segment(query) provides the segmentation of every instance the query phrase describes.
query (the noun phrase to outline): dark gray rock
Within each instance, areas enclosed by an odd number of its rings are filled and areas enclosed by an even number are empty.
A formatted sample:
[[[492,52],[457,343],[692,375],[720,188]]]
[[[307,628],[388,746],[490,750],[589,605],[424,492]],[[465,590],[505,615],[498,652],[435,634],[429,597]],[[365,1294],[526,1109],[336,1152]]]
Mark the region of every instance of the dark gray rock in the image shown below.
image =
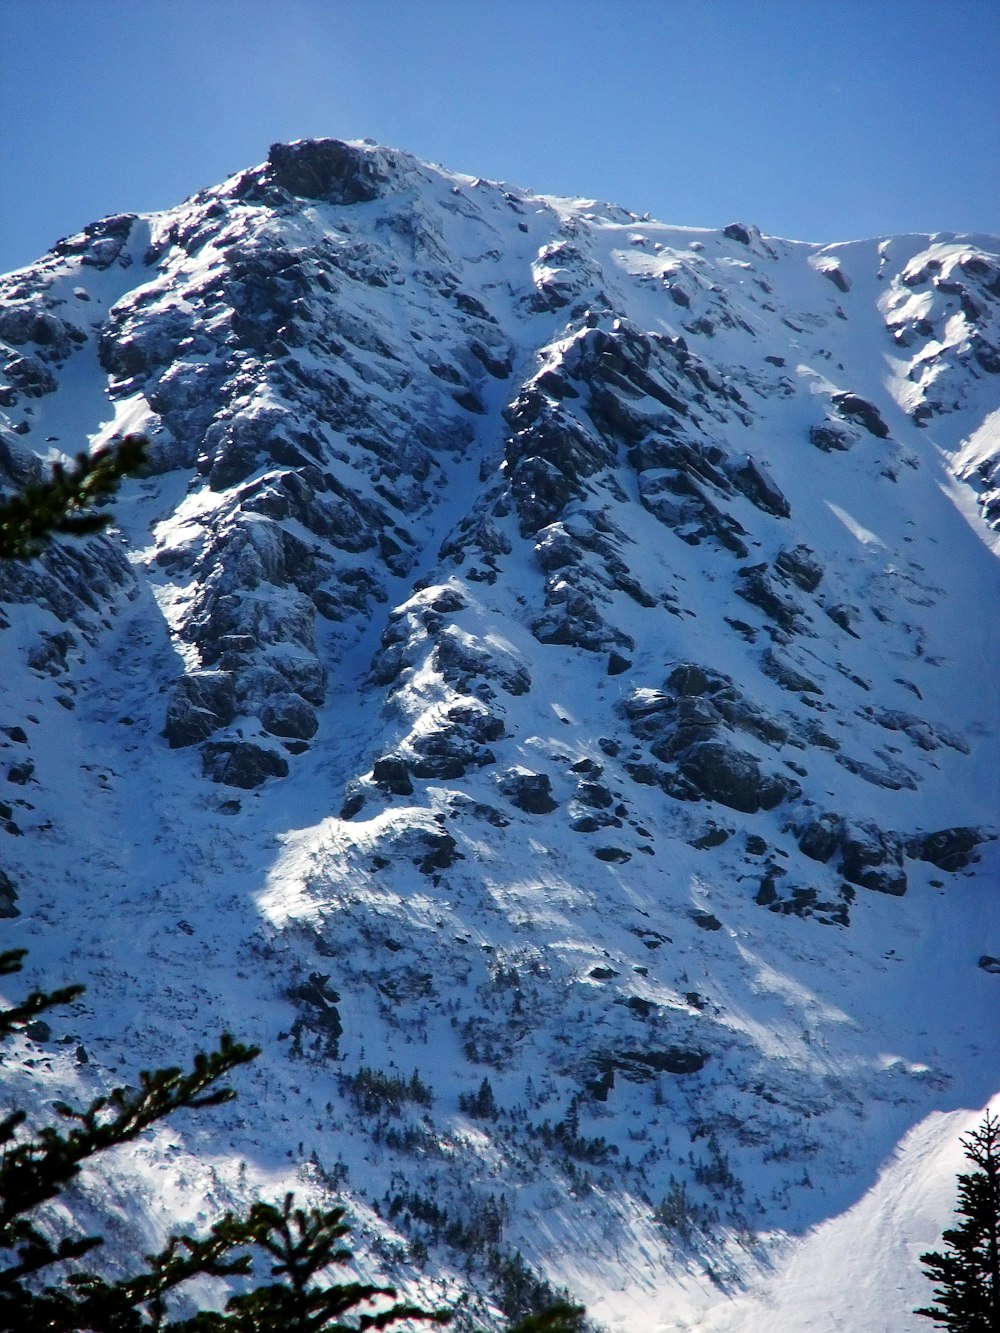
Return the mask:
[[[709,912],[695,909],[689,914],[693,923],[704,930],[713,932],[722,929],[722,922],[713,914]]]
[[[857,432],[837,421],[827,418],[823,423],[810,427],[809,440],[815,447],[824,452],[845,452],[852,448],[859,438]]]
[[[763,666],[764,673],[775,681],[783,688],[794,693],[807,693],[822,695],[823,691],[813,680],[803,674],[783,655],[772,647],[764,653]]]
[[[614,1068],[633,1081],[643,1082],[648,1081],[660,1073],[668,1073],[677,1075],[695,1073],[704,1068],[710,1056],[701,1050],[675,1046],[646,1051],[624,1050],[612,1057]]]
[[[801,544],[795,547],[782,550],[775,559],[775,567],[783,574],[788,576],[799,588],[808,593],[812,593],[823,579],[823,566],[809,546]]]
[[[530,772],[519,769],[512,769],[503,774],[499,781],[500,790],[517,807],[531,814],[546,814],[557,808],[558,802],[551,796],[551,781],[547,774]]]
[[[797,830],[798,834],[798,845],[803,854],[813,860],[825,863],[831,859],[840,845],[843,822],[839,816],[832,814],[824,814]]]
[[[835,755],[836,762],[868,783],[889,790],[916,790],[918,785],[916,775],[904,765],[896,759],[888,760],[884,758],[881,765],[867,760],[862,760],[842,752]],[[814,736],[814,743],[823,743]]]
[[[314,710],[302,696],[292,693],[272,698],[265,704],[260,713],[261,723],[269,733],[279,736],[299,740],[309,740],[314,736],[318,728],[318,721]]]
[[[258,787],[270,778],[287,776],[289,769],[287,760],[276,751],[248,741],[236,740],[208,742],[202,749],[203,773],[213,781],[248,790]]]
[[[388,756],[376,760],[373,769],[373,780],[380,788],[392,794],[401,795],[410,795],[414,791],[406,763],[397,756]]]
[[[441,870],[448,869],[457,859],[464,859],[462,853],[459,852],[455,838],[445,831],[422,830],[421,835],[421,842],[423,846],[423,852],[417,863],[422,873],[432,875]]]
[[[855,639],[860,638],[859,634],[854,630],[852,621],[860,614],[858,608],[842,603],[838,603],[833,605],[824,607],[824,609],[831,620]]]
[[[601,861],[608,863],[622,864],[628,862],[631,858],[631,853],[624,849],[614,846],[603,846],[594,849],[594,856]]]
[[[234,679],[231,672],[219,670],[193,671],[177,679],[172,686],[163,733],[172,749],[199,743],[221,727],[228,725],[236,717],[237,707]]]
[[[951,872],[964,868],[977,859],[974,854],[975,849],[990,836],[975,827],[959,826],[943,829],[932,833],[918,834],[907,840],[906,851],[911,858],[931,863],[941,869]]]
[[[79,641],[71,630],[63,630],[52,633],[41,631],[38,642],[27,653],[27,664],[33,670],[52,676],[58,676],[67,670],[67,654],[74,649],[79,649]]]
[[[608,809],[614,804],[614,798],[610,789],[603,784],[593,781],[587,781],[579,783],[574,797],[583,804],[594,809]]]
[[[580,559],[581,549],[579,542],[570,534],[562,523],[553,523],[542,529],[538,534],[535,546],[535,554],[542,569],[547,573],[572,565]]]
[[[32,780],[35,768],[34,761],[27,759],[9,766],[6,775],[7,781],[14,785],[25,786]]]
[[[8,381],[16,395],[28,398],[39,398],[55,391],[57,386],[55,376],[37,357],[28,355],[14,357],[5,364],[4,371]]]
[[[849,279],[842,269],[838,264],[825,264],[818,270],[835,285],[840,292],[846,293],[850,290],[851,284]]]
[[[846,821],[842,828],[840,839],[842,855],[838,871],[848,882],[879,892],[896,896],[905,895],[907,888],[907,880],[903,865],[905,847],[903,839],[897,834],[883,830],[871,820]]]
[[[20,912],[16,905],[18,894],[14,881],[4,872],[0,869],[0,919],[7,919],[19,916]]]
[[[740,568],[740,577],[735,590],[741,598],[762,610],[766,616],[786,632],[791,632],[798,628],[805,615],[801,606],[768,574],[766,563]]]
[[[755,757],[723,740],[713,740],[693,744],[679,761],[678,770],[701,794],[730,808],[750,813],[773,808],[799,791],[797,784],[778,775],[769,775],[762,772],[759,762]]]
[[[853,393],[839,392],[833,394],[831,400],[841,415],[853,422],[858,422],[873,436],[883,439],[888,437],[889,431],[877,408],[869,401]]]
[[[60,240],[53,247],[53,253],[62,256],[79,256],[82,264],[102,270],[108,268],[116,260],[121,259],[124,267],[128,256],[122,254],[137,217],[133,214],[120,214],[107,217],[87,225],[82,233]]]
[[[368,202],[378,197],[388,182],[388,178],[379,171],[373,155],[335,139],[310,139],[271,145],[268,157],[269,174],[273,182],[293,195],[344,205]]]
[[[728,225],[724,228],[722,234],[728,239],[736,241],[748,247],[751,242],[751,233],[748,227],[744,224],[736,222]]]
[[[744,539],[748,535],[745,528],[730,514],[722,510],[690,476],[680,472],[656,472],[640,472],[638,479],[640,499],[645,508],[689,545],[699,545],[704,541],[710,541],[740,558],[746,558],[750,550]]]
[[[727,462],[725,469],[734,486],[758,508],[777,517],[786,518],[790,516],[790,505],[780,489],[764,468],[749,454],[744,454],[739,459]]]

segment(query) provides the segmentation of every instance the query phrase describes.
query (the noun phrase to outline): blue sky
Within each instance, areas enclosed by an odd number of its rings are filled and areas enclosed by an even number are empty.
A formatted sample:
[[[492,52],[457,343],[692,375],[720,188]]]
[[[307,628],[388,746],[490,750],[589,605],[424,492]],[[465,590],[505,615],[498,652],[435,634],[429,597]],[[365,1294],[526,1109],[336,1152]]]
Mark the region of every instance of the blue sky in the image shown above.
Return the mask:
[[[109,212],[160,209],[265,157],[271,141],[307,136],[372,137],[446,166],[547,192],[608,198],[668,222],[715,227],[740,218],[775,234],[824,241],[912,230],[1000,230],[1000,9],[994,0],[93,0],[0,0],[0,272],[30,261],[60,237]]]

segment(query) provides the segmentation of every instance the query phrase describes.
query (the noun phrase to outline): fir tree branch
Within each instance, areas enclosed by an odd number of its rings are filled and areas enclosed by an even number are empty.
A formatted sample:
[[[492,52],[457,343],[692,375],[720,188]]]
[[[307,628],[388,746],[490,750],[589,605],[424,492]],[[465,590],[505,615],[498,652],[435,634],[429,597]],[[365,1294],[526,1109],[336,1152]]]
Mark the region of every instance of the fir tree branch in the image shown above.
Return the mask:
[[[38,555],[55,534],[82,536],[101,531],[111,520],[110,514],[93,513],[93,506],[110,497],[123,477],[137,471],[145,459],[148,445],[144,436],[129,433],[117,444],[103,447],[90,454],[80,452],[71,466],[55,463],[50,477],[27,485],[22,491],[0,502],[0,559],[31,559]]]

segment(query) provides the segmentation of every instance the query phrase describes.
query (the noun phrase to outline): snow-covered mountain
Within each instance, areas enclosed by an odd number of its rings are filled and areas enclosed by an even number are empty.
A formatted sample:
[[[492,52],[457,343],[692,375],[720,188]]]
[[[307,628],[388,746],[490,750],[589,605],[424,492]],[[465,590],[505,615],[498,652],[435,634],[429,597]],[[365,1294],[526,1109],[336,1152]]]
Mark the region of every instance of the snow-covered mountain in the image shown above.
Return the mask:
[[[9,1048],[3,1072],[12,1099],[36,1107],[128,1080],[139,1066],[183,1062],[224,1028],[264,1048],[231,1106],[167,1124],[82,1184],[77,1206],[110,1217],[112,1258],[259,1193],[348,1197],[362,1266],[434,1296],[471,1287],[495,1312],[544,1281],[585,1301],[595,1322],[622,1333],[910,1330],[929,1291],[916,1259],[950,1219],[959,1134],[998,1090],[1000,961],[997,639],[1000,572],[1000,239],[937,234],[819,246],[770,238],[740,222],[717,232],[664,225],[600,201],[559,199],[458,175],[373,144],[320,140],[273,146],[267,161],[161,215],[107,217],[1,282],[2,476],[13,487],[42,461],[139,429],[153,442],[150,467],[115,500],[115,532],[0,571],[2,943],[29,947],[29,980],[88,983],[72,1013]]]

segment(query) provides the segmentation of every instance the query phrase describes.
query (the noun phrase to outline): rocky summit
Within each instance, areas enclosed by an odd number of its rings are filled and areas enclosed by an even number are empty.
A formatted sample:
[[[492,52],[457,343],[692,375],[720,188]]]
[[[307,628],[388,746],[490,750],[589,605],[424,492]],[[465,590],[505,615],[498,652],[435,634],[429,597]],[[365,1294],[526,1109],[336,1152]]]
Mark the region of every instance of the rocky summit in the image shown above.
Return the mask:
[[[139,430],[150,438],[149,464],[114,499],[115,529],[0,569],[0,903],[5,947],[27,947],[30,982],[86,982],[85,997],[6,1048],[6,1096],[42,1119],[55,1097],[86,1099],[155,1065],[183,1063],[225,1029],[264,1048],[232,1104],[168,1123],[83,1177],[70,1200],[82,1219],[112,1218],[108,1263],[258,1195],[348,1200],[360,1267],[431,1301],[471,1290],[467,1317],[488,1326],[565,1288],[609,1331],[912,1328],[929,1293],[916,1259],[950,1221],[954,1164],[928,1166],[997,1090],[1000,827],[997,659],[1000,583],[1000,238],[937,233],[820,245],[771,238],[743,221],[717,231],[669,226],[600,201],[558,198],[456,174],[372,143],[327,139],[273,145],[267,161],[161,214],[109,216],[0,282],[0,481],[11,491],[56,459]],[[790,1273],[804,1252],[826,1315],[808,1323]]]

